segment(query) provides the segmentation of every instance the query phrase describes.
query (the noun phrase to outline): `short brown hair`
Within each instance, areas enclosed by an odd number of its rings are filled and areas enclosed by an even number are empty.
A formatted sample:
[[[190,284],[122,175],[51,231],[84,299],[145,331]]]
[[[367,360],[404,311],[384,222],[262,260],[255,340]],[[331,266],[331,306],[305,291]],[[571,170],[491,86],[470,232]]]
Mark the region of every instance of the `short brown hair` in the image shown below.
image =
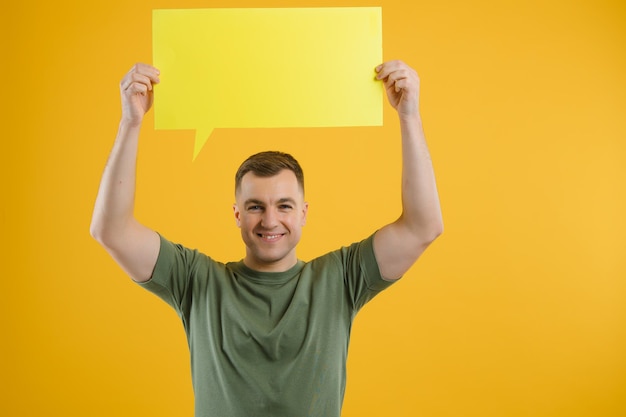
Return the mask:
[[[246,173],[251,172],[255,175],[261,177],[270,177],[276,175],[281,171],[285,169],[292,171],[295,175],[301,189],[304,195],[304,176],[301,166],[295,158],[289,154],[277,151],[264,151],[251,156],[244,161],[239,168],[235,176],[235,192],[238,192],[243,177]]]

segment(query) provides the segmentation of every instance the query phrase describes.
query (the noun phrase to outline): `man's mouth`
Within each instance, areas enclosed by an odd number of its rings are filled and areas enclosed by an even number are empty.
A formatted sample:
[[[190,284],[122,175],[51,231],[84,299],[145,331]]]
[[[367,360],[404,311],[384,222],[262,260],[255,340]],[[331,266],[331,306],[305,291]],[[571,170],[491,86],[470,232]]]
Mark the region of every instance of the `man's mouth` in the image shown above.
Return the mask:
[[[278,239],[284,235],[282,234],[263,234],[257,233],[257,236],[267,241],[273,241]]]

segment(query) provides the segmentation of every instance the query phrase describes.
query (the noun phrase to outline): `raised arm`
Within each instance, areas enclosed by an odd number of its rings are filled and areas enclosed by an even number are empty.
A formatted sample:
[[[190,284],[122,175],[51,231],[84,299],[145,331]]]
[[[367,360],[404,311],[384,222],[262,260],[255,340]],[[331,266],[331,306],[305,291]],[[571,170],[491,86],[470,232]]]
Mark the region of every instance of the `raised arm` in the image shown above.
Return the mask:
[[[136,64],[124,77],[120,84],[122,103],[122,115],[117,136],[102,177],[94,209],[90,230],[91,234],[135,281],[142,282],[150,279],[159,253],[160,241],[156,232],[140,224],[134,217],[134,207],[137,151],[139,134],[144,115],[151,107],[153,100],[153,84],[158,83],[158,71],[151,66],[144,64]]]
[[[402,147],[402,181],[401,185],[402,213],[396,221],[379,229],[374,238],[374,250],[382,276],[387,280],[399,279],[414,263],[424,251],[443,231],[443,223],[432,163],[426,143],[419,111],[419,78],[416,72],[402,61],[389,61],[377,67],[377,78],[383,82],[390,103],[396,110],[400,119]]]

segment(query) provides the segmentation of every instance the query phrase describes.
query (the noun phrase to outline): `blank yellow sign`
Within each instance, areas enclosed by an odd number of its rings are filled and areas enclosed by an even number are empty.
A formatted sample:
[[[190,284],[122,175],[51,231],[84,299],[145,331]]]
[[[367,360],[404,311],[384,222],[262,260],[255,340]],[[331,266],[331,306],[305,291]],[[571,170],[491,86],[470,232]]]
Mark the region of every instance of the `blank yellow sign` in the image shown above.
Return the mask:
[[[194,159],[201,150],[214,128],[382,126],[383,89],[380,82],[375,81],[375,67],[382,62],[382,17],[380,7],[351,8],[199,9],[153,10],[153,63],[161,72],[161,83],[155,88],[155,129],[196,129]]]

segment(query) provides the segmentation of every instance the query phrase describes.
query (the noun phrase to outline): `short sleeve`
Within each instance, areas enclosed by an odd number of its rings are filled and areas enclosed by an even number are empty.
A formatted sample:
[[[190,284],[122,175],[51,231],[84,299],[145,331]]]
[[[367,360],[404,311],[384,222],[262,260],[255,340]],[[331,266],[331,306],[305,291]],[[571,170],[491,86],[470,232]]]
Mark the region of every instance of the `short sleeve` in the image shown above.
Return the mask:
[[[345,273],[344,278],[348,294],[352,302],[354,310],[358,310],[379,293],[392,285],[395,281],[387,281],[383,279],[374,253],[373,244],[373,234],[369,237],[362,241],[341,249],[340,251]]]
[[[138,283],[139,285],[158,296],[171,306],[181,315],[185,315],[185,313],[191,282],[197,270],[202,269],[200,265],[202,264],[205,257],[196,250],[192,250],[178,244],[173,243],[160,235],[160,249],[156,264],[151,279],[143,283]]]

